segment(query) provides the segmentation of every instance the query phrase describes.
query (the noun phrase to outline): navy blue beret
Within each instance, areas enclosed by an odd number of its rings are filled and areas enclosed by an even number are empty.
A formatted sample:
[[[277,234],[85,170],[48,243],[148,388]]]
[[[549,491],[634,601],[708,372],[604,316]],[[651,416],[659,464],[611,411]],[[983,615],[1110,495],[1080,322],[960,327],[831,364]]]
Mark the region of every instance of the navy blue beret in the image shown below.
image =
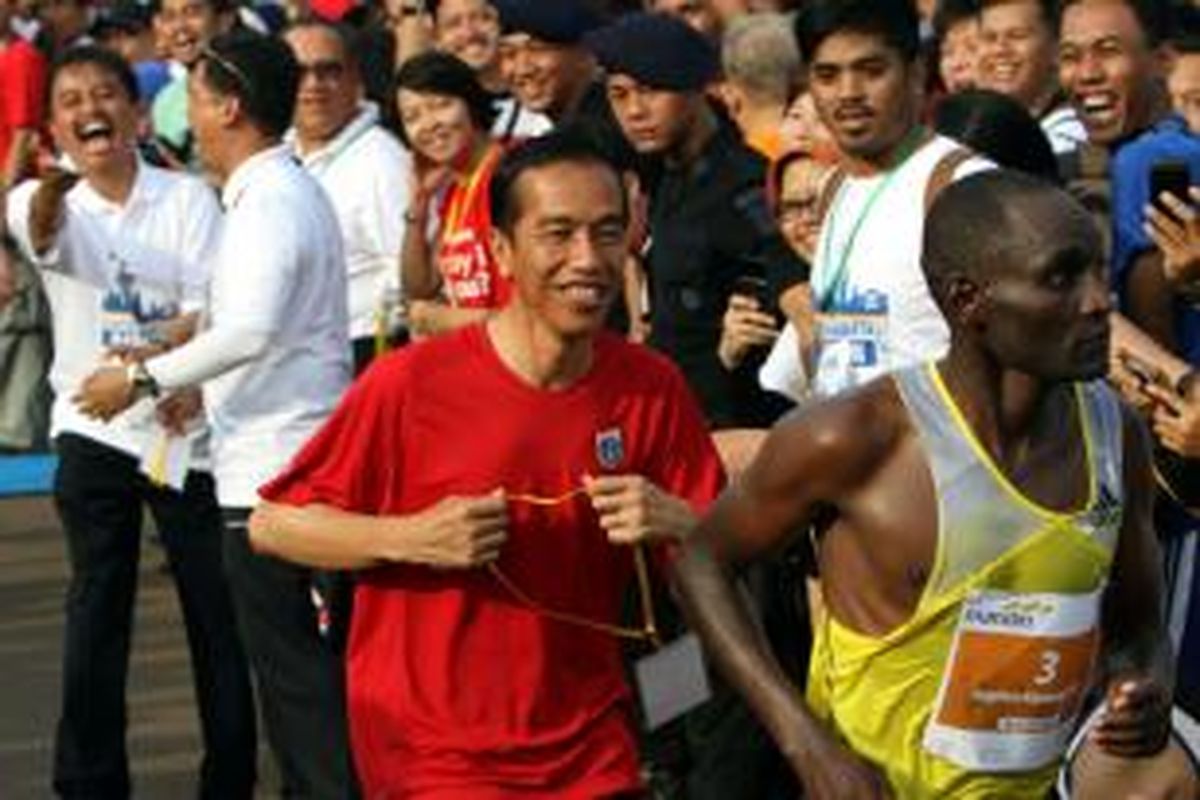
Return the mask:
[[[676,17],[658,13],[635,13],[620,18],[612,24],[587,35],[586,43],[609,74],[626,74],[638,82],[655,89],[680,92],[701,90],[717,77],[719,70],[719,55],[709,39]]]
[[[580,42],[587,33],[603,25],[604,19],[584,0],[491,0],[498,12],[502,29],[505,33],[524,33],[537,39],[558,44],[575,44]]]

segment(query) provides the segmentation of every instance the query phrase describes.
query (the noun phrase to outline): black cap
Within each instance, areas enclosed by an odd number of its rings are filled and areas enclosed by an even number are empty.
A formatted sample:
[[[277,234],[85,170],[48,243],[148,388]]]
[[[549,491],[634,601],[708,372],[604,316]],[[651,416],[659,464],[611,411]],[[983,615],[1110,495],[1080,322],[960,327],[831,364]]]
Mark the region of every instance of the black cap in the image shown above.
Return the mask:
[[[679,92],[700,91],[719,74],[719,57],[715,47],[705,36],[674,16],[656,13],[636,13],[622,17],[612,24],[589,34],[585,41],[607,73],[628,75],[638,82],[656,89]]]
[[[498,12],[502,29],[505,33],[524,33],[537,39],[557,44],[573,45],[581,42],[587,33],[602,26],[605,19],[585,0],[491,0]]]

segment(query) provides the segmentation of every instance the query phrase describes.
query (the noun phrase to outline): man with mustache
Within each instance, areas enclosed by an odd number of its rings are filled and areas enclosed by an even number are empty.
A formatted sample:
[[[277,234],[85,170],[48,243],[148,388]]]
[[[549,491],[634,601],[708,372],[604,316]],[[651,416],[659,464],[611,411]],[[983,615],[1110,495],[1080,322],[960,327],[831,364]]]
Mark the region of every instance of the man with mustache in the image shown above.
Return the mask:
[[[173,484],[153,472],[148,455],[167,445],[167,433],[154,420],[154,405],[143,385],[132,395],[137,405],[103,423],[86,418],[72,403],[81,380],[100,363],[124,355],[142,357],[161,350],[204,308],[210,268],[220,230],[220,210],[210,189],[198,179],[158,169],[139,160],[136,149],[137,87],[129,66],[113,52],[91,46],[68,49],[51,68],[48,116],[55,141],[80,174],[58,173],[20,185],[8,196],[8,225],[27,258],[40,269],[52,309],[55,355],[50,379],[56,394],[51,423],[59,460],[53,493],[71,556],[62,666],[62,708],[55,739],[54,790],[65,798],[123,798],[131,793],[125,741],[125,691],[144,506],[153,516],[175,580],[190,650],[205,751],[197,796],[210,799],[250,800],[255,780],[255,717],[247,663],[239,637],[221,559],[222,523],[204,441],[181,444],[196,460]]]
[[[822,228],[813,263],[811,285],[817,318],[813,385],[817,394],[830,397],[888,371],[943,354],[948,342],[948,329],[930,294],[920,267],[920,244],[926,207],[938,189],[955,179],[987,166],[949,140],[932,133],[919,123],[923,71],[919,64],[918,14],[909,0],[882,3],[869,0],[812,0],[797,17],[796,30],[816,110],[835,139],[842,156],[841,170],[827,183]]]

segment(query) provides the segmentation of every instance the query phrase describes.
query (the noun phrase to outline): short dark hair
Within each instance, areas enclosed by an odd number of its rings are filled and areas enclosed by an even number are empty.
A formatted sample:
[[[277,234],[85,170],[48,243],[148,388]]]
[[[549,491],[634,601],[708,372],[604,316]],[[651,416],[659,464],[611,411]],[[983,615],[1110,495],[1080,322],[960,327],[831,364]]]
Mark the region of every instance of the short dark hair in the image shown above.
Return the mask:
[[[879,36],[889,46],[898,51],[905,61],[914,61],[920,53],[919,16],[913,0],[809,0],[796,16],[794,29],[803,59],[810,65],[817,50],[828,37],[837,33],[850,32]]]
[[[55,84],[58,77],[64,70],[87,65],[95,67],[108,73],[115,78],[131,102],[136,104],[139,100],[139,92],[136,77],[131,66],[121,55],[111,49],[95,45],[76,45],[68,48],[60,53],[52,63],[46,83],[45,96],[45,108],[49,109]]]
[[[239,28],[217,36],[201,52],[192,69],[202,68],[201,77],[206,85],[220,94],[237,97],[244,113],[264,134],[280,138],[289,128],[293,118],[299,84],[299,69],[291,49],[282,40]]]
[[[1146,39],[1148,45],[1152,47],[1159,45],[1166,39],[1171,18],[1171,10],[1167,0],[1120,0],[1133,12]],[[1067,9],[1085,0],[1060,0],[1058,19],[1060,26],[1062,17]]]
[[[1023,0],[1027,2],[1033,2],[1037,7],[1044,22],[1050,31],[1057,33],[1060,15],[1060,0]],[[1021,0],[980,0],[979,7],[981,11],[987,7],[1003,5],[1023,1]]]
[[[921,262],[926,279],[939,306],[943,301],[948,280],[957,275],[985,277],[999,266],[1010,265],[1022,255],[1013,249],[1014,238],[1030,225],[1030,204],[1042,200],[1051,199],[1076,208],[1081,219],[1091,222],[1088,212],[1066,192],[1053,184],[1028,174],[1014,170],[1000,169],[973,174],[951,184],[941,191],[927,214],[923,236]]]
[[[466,105],[472,122],[477,129],[485,133],[490,131],[497,114],[492,96],[482,87],[474,70],[455,56],[439,51],[429,51],[410,58],[397,71],[394,79],[393,102],[400,89],[404,89],[421,94],[432,94],[452,97],[462,100]],[[411,144],[402,121],[398,132],[405,145]]]
[[[940,43],[944,40],[950,29],[961,22],[978,18],[982,5],[980,0],[939,0],[935,8],[931,21],[935,40]]]
[[[1051,146],[1039,123],[1020,102],[1002,93],[983,89],[969,89],[947,96],[940,101],[934,113],[933,126],[938,133],[956,140],[1000,165],[1055,182],[1059,180],[1058,165]]]
[[[216,14],[230,13],[234,11],[236,6],[236,0],[203,0]],[[162,11],[163,0],[150,0],[146,5],[152,15],[156,15]]]
[[[1170,28],[1172,32],[1170,39],[1171,45],[1176,53],[1191,55],[1200,53],[1200,8],[1181,5],[1175,9],[1174,16]]]
[[[629,211],[619,168],[586,136],[576,130],[570,128],[563,130],[554,130],[544,135],[527,140],[508,150],[501,159],[494,172],[489,187],[490,209],[493,227],[510,234],[521,214],[516,186],[521,176],[528,171],[560,163],[588,164],[601,166],[611,172],[621,195],[622,214],[627,218]]]
[[[337,40],[342,48],[349,66],[360,80],[364,77],[360,69],[358,51],[361,38],[359,31],[353,27],[343,22],[331,21],[315,15],[309,14],[287,24],[280,35],[285,38],[290,32],[309,29],[315,29],[327,32]]]

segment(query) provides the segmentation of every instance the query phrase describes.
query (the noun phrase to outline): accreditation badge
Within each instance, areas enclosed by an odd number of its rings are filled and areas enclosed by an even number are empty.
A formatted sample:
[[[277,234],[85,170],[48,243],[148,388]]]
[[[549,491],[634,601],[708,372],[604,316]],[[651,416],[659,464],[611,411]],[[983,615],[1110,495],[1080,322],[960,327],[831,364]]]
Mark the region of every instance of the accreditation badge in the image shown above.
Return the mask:
[[[924,749],[970,771],[1013,772],[1040,768],[1060,758],[1069,742],[1091,678],[1098,645],[1100,590],[1084,594],[1021,594],[981,589],[970,594],[965,601],[933,714],[924,734]]]
[[[884,373],[890,364],[888,349],[888,301],[886,295],[878,291],[865,291],[841,298],[816,315],[816,365],[814,385],[818,396],[829,397],[863,384]]]

